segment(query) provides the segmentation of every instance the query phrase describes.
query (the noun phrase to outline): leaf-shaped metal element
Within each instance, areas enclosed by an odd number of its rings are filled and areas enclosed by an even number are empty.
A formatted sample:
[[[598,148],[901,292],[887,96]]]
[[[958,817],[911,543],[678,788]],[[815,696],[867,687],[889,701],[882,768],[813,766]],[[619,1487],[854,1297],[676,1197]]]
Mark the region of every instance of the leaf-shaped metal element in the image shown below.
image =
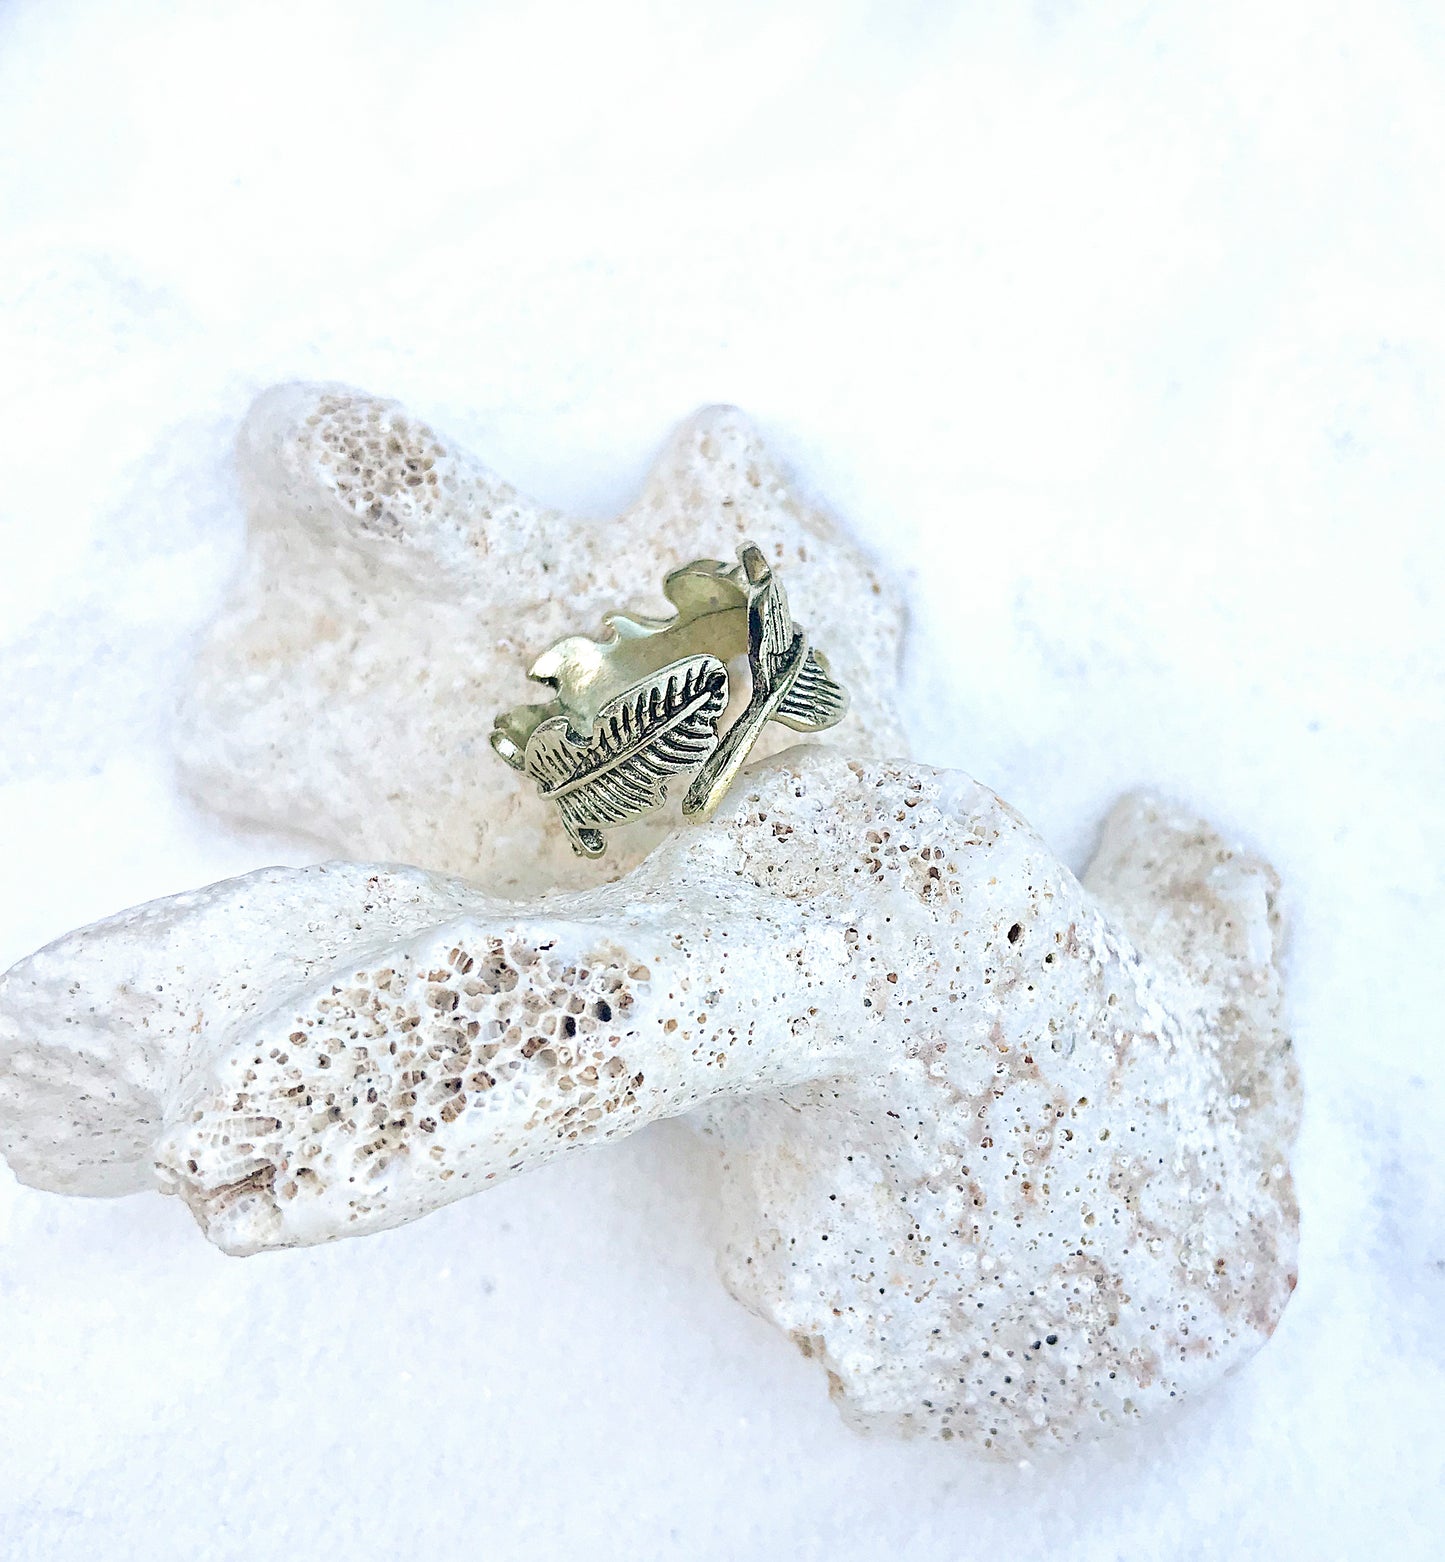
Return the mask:
[[[773,719],[797,731],[818,731],[836,725],[848,711],[849,693],[833,678],[826,658],[816,650],[810,649],[791,688],[773,713]]]
[[[554,716],[567,715],[577,733],[589,732],[602,708],[663,668],[697,654],[709,653],[725,664],[746,653],[749,642],[748,610],[749,594],[739,566],[701,559],[672,572],[664,580],[663,593],[676,610],[671,618],[656,618],[621,612],[604,614],[604,635],[597,639],[580,634],[561,639],[535,660],[527,676],[550,687],[554,697],[544,704],[523,704],[497,715],[490,741],[498,754],[515,769],[525,770],[524,755],[533,730]]]
[[[575,849],[582,855],[599,856],[606,849],[602,831],[661,808],[669,778],[708,759],[718,745],[717,721],[729,698],[727,672],[721,661],[707,653],[671,664],[613,699],[599,711],[590,735],[579,739],[565,715],[552,716],[535,727],[525,747],[524,769],[537,781],[542,797],[556,802]]]
[[[605,615],[602,637],[572,636],[560,640],[535,660],[528,675],[552,691],[548,702],[519,705],[495,717],[491,745],[508,764],[536,779],[542,795],[557,802],[573,845],[583,855],[598,856],[606,849],[602,831],[653,810],[665,800],[666,780],[682,768],[701,766],[682,803],[685,814],[704,818],[714,810],[749,754],[767,720],[774,719],[800,731],[819,731],[843,719],[849,697],[792,618],[784,590],[759,549],[748,543],[734,565],[698,560],[668,574],[662,591],[676,612],[666,619],[613,611]],[[749,702],[720,739],[715,725],[729,698],[726,666],[747,653],[752,683]]]
[[[774,684],[795,652],[796,635],[784,591],[757,546],[746,545],[739,556],[748,582],[749,655],[755,683]]]
[[[757,741],[764,724],[773,717],[794,686],[808,655],[807,639],[793,624],[783,589],[757,548],[749,544],[741,551],[741,563],[748,582],[749,659],[752,676],[752,693],[747,707],[728,730],[689,787],[682,803],[687,816],[708,817],[716,808]]]

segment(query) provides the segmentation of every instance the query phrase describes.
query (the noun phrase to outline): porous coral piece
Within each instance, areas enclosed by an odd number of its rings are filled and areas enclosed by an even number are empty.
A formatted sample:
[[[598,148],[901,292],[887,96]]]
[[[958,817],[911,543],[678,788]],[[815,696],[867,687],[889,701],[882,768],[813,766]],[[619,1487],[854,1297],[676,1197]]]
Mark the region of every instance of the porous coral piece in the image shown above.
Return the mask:
[[[0,1129],[19,1175],[41,1186],[116,1192],[147,1179],[184,1197],[211,1238],[233,1253],[329,1239],[395,1225],[559,1154],[689,1110],[717,1146],[727,1284],[825,1364],[836,1400],[856,1424],[937,1435],[998,1456],[1068,1444],[1110,1425],[1143,1419],[1210,1384],[1269,1336],[1294,1284],[1297,1216],[1287,1161],[1298,1118],[1294,1059],[1280,1027],[1273,874],[1195,820],[1143,799],[1120,807],[1084,887],[991,792],[958,774],[799,750],[744,778],[717,821],[672,837],[625,881],[518,905],[424,873],[346,865],[255,874],[75,933],[13,969],[0,986]]]
[[[487,743],[494,714],[521,700],[545,698],[523,675],[533,660],[564,634],[597,634],[609,609],[670,611],[660,592],[666,572],[703,556],[733,562],[743,540],[756,542],[783,580],[793,609],[852,696],[851,714],[825,740],[853,753],[906,753],[895,714],[902,604],[889,583],[829,518],[794,496],[742,414],[727,406],[705,409],[676,432],[636,503],[610,522],[571,517],[533,503],[395,404],[335,385],[280,385],[259,397],[239,433],[239,464],[251,514],[247,560],[229,602],[207,634],[176,724],[182,774],[200,799],[224,814],[312,834],[352,857],[402,861],[471,876],[500,891],[595,883],[622,873],[662,837],[666,815],[615,833],[604,862],[578,862],[531,781],[500,764]],[[771,727],[755,752],[761,757],[795,740]]]

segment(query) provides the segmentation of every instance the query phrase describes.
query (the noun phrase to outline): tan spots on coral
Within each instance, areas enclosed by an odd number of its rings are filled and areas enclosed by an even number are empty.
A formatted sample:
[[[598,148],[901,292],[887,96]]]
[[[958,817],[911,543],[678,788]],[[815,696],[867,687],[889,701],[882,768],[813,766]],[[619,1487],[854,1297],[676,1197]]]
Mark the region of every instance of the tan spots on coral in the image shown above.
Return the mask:
[[[321,395],[305,424],[303,443],[316,469],[364,530],[380,536],[400,538],[434,507],[442,490],[442,472],[448,454],[433,431],[388,403],[336,394]]]
[[[370,1209],[365,1187],[381,1182],[424,1143],[463,1122],[470,1141],[496,1130],[506,1137],[540,1136],[559,1145],[610,1133],[612,1121],[637,1110],[636,1087],[623,1042],[626,1020],[647,971],[614,952],[583,962],[559,956],[552,945],[521,936],[492,938],[479,945],[456,943],[418,962],[395,958],[377,970],[357,969],[344,984],[335,983],[287,1026],[283,1041],[247,1059],[225,1114],[208,1118],[191,1166],[202,1156],[208,1183],[254,1181],[263,1169],[287,1201],[321,1189],[319,1172],[363,1190],[352,1202],[357,1215]],[[439,1176],[452,1175],[445,1137],[428,1147]]]

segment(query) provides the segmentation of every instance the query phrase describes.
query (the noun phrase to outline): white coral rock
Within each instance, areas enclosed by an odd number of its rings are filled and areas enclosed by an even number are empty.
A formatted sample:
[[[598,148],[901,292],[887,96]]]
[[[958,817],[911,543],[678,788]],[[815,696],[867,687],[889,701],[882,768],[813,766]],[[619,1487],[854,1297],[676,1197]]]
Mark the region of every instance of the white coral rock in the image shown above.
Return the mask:
[[[1294,1284],[1297,1215],[1287,1161],[1298,1115],[1294,1059],[1280,1030],[1272,872],[1194,820],[1141,800],[1119,808],[1083,886],[996,796],[960,774],[848,759],[800,749],[745,777],[712,825],[674,835],[624,881],[514,904],[422,871],[347,865],[256,873],[76,932],[14,968],[0,985],[0,1135],[21,1178],[60,1191],[121,1192],[149,1182],[182,1195],[211,1239],[237,1254],[391,1227],[554,1156],[690,1110],[716,1143],[726,1237],[720,1265],[731,1289],[823,1363],[843,1413],[858,1425],[932,1433],[999,1456],[1069,1444],[1111,1425],[1145,1419],[1211,1383],[1269,1336]]]
[[[608,609],[671,611],[660,592],[665,573],[702,556],[733,561],[743,540],[755,541],[778,569],[794,612],[852,695],[851,714],[824,738],[848,752],[905,753],[895,712],[902,609],[898,594],[830,519],[794,497],[744,417],[732,407],[709,408],[678,429],[635,505],[610,522],[571,517],[537,506],[393,403],[330,384],[276,386],[257,400],[238,437],[239,464],[251,514],[247,561],[231,598],[204,641],[177,725],[178,759],[191,791],[222,814],[311,833],[352,857],[402,861],[477,878],[499,891],[594,883],[624,871],[663,835],[665,816],[615,832],[600,864],[577,860],[531,780],[503,766],[488,746],[493,715],[521,700],[544,698],[523,676],[533,659],[564,634],[597,633]],[[796,740],[771,726],[755,751],[759,758]]]

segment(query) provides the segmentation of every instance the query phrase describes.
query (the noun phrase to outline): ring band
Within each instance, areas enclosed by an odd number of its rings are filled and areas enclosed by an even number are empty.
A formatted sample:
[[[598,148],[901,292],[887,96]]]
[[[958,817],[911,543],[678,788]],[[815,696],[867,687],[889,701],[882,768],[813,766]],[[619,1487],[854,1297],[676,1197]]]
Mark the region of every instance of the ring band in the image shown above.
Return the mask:
[[[848,695],[790,614],[784,589],[755,545],[746,544],[735,566],[702,559],[671,572],[662,590],[677,612],[661,620],[616,612],[605,614],[606,639],[572,636],[559,641],[535,661],[527,675],[554,690],[547,703],[519,705],[496,716],[490,743],[503,760],[535,780],[541,796],[556,803],[573,847],[581,856],[600,857],[607,848],[603,832],[662,808],[669,779],[685,770],[697,768],[681,805],[685,816],[705,820],[720,803],[769,719],[801,732],[833,727],[847,713]],[[731,694],[728,664],[747,653],[752,689],[747,705],[723,734],[717,729]]]

